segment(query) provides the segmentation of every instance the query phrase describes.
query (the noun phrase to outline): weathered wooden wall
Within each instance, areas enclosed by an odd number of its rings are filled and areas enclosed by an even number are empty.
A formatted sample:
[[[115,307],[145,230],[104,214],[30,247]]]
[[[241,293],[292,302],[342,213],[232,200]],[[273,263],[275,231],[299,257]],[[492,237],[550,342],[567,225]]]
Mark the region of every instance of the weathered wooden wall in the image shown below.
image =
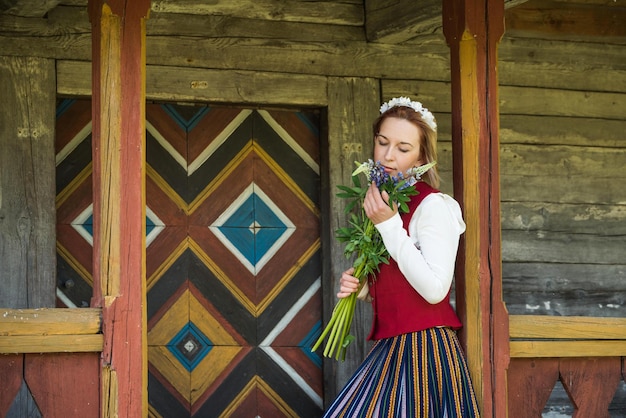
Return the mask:
[[[0,57],[0,119],[0,229],[0,306],[10,308],[53,307],[55,299],[55,245],[49,245],[55,241],[54,178],[51,174],[54,170],[54,125],[55,79],[54,60],[34,57]]]
[[[584,33],[560,38],[547,31],[530,33],[517,23],[502,41],[499,50],[501,177],[504,296],[511,314],[625,316],[626,289],[626,190],[623,186],[626,162],[626,42],[623,34]],[[331,237],[332,230],[342,222],[341,204],[334,196],[335,184],[347,183],[353,160],[366,158],[371,150],[369,126],[381,99],[407,94],[425,103],[438,117],[441,144],[439,162],[443,175],[443,190],[452,194],[451,174],[449,52],[440,27],[399,44],[366,42],[362,0],[338,2],[290,2],[274,13],[267,12],[269,2],[239,1],[193,9],[190,1],[154,1],[147,25],[147,98],[156,100],[249,104],[256,106],[302,106],[328,109],[328,148],[325,187],[327,206],[326,293],[329,309],[333,301],[336,276],[348,265],[339,246]],[[0,15],[1,54],[49,59],[56,61],[57,93],[62,96],[90,95],[90,27],[84,0],[63,1],[43,18]],[[329,366],[336,380],[328,382],[330,394],[344,382],[369,346],[365,342],[352,346],[347,363]],[[355,324],[360,337],[366,334],[370,322],[368,307],[362,307]],[[507,22],[520,22],[522,15],[507,11]]]

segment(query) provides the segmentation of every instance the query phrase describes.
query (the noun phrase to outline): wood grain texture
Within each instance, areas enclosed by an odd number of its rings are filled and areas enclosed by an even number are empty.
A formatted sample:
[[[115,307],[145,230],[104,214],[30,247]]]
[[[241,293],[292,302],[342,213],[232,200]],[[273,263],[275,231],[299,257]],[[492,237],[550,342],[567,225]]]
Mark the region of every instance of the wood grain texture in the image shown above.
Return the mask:
[[[603,339],[612,340],[626,340],[626,319],[620,318],[601,318],[579,317],[562,317],[539,315],[509,315],[510,331],[510,337],[516,339],[586,339],[599,340]]]
[[[75,335],[69,334],[62,334],[58,335],[46,335],[48,336],[36,335],[0,336],[0,353],[7,353],[11,354],[24,353],[70,353],[93,352],[101,352],[103,349],[103,338],[102,334],[79,334]]]
[[[55,218],[54,199],[54,106],[55,92],[54,62],[46,59],[18,57],[0,57],[0,90],[4,92],[1,105],[0,144],[0,245],[0,281],[2,288],[0,295],[0,307],[25,308],[53,307],[55,303],[54,294],[55,282],[54,273],[55,259],[54,248],[50,244],[55,241],[54,222]]]
[[[350,185],[352,172],[355,166],[353,161],[362,161],[371,157],[373,150],[373,142],[371,124],[377,116],[380,97],[378,83],[373,79],[330,78],[328,92],[328,129],[329,141],[327,158],[334,157],[327,168],[329,173],[328,182],[321,187],[328,199],[326,217],[321,221],[327,225],[323,234],[324,259],[329,260],[324,267],[326,271],[323,277],[330,277],[330,283],[324,283],[323,288],[325,304],[324,309],[324,317],[327,321],[336,302],[335,295],[339,277],[351,264],[352,260],[347,260],[343,255],[343,247],[335,240],[333,231],[347,223],[347,217],[344,212],[345,204],[342,200],[336,197],[337,185]],[[330,402],[345,383],[372,346],[365,340],[371,325],[371,306],[366,303],[358,303],[352,327],[356,340],[348,347],[346,361],[341,363],[330,361],[324,362],[324,376],[335,376],[325,387],[326,401]]]
[[[94,299],[96,306],[102,307],[104,344],[102,355],[102,395],[103,413],[113,416],[147,417],[147,348],[145,250],[145,23],[150,1],[125,2],[121,1],[90,1],[90,8],[94,46],[92,60],[93,104],[93,119],[92,123],[94,194],[93,208],[94,230]]]
[[[99,353],[74,353],[70,354],[25,354],[25,367],[24,377],[43,416],[56,417],[76,417],[97,416],[100,412],[100,396],[98,372],[99,366]]]
[[[0,309],[0,336],[35,335],[65,335],[96,334],[100,331],[101,315],[101,309],[66,309],[52,308],[50,309],[17,309],[13,310],[5,309]]]

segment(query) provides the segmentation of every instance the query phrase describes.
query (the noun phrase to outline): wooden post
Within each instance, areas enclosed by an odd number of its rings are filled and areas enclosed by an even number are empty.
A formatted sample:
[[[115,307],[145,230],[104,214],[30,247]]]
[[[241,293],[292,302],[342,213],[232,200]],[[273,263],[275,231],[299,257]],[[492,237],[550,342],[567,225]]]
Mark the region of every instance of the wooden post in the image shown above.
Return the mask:
[[[452,0],[443,2],[443,16],[444,32],[451,51],[452,127],[453,162],[455,195],[463,208],[467,229],[461,244],[456,274],[458,282],[457,303],[464,326],[462,337],[466,350],[471,374],[484,417],[506,417],[506,370],[509,358],[508,345],[508,317],[502,299],[499,163],[499,127],[497,65],[497,46],[504,31],[504,0]]]
[[[149,0],[126,1],[120,0],[89,0],[89,10],[92,27],[92,100],[94,207],[94,287],[93,306],[102,307],[104,343],[101,376],[102,416],[147,417],[147,357],[145,268],[145,24],[150,4]]]

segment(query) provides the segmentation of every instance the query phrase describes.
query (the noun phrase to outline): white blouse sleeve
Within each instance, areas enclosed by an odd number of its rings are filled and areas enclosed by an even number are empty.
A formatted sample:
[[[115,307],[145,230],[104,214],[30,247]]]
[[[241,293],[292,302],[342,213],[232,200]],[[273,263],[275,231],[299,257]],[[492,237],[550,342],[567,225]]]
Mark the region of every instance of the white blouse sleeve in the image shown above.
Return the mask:
[[[465,226],[458,203],[450,196],[440,193],[433,193],[425,198],[417,208],[410,221],[408,231],[404,229],[400,215],[396,214],[390,219],[376,225],[383,239],[385,245],[390,255],[397,263],[402,273],[414,289],[427,301],[432,304],[441,302],[449,292],[453,277],[459,237],[465,230]]]

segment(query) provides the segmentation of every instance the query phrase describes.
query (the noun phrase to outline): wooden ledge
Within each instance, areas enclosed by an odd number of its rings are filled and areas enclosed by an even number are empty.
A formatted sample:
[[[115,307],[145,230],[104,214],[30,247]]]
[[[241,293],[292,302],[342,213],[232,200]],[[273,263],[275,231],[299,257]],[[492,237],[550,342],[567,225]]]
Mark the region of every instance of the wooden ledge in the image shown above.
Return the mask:
[[[43,308],[41,309],[0,309],[0,353],[6,354],[25,353],[78,352],[100,352],[103,348],[103,337],[100,330],[101,326],[101,309],[88,308],[84,309],[56,308]]]
[[[531,315],[509,315],[510,347],[510,358],[568,357],[601,357],[626,356],[626,318],[598,317],[586,317],[570,316],[566,317]]]

